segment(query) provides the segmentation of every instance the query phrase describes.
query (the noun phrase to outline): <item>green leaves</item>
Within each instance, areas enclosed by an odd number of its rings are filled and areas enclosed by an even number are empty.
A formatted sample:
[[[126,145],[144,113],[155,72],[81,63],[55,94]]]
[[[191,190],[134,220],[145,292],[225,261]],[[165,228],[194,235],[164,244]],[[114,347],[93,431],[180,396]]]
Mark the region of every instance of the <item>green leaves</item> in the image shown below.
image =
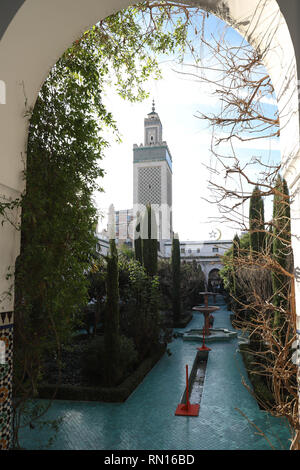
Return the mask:
[[[279,175],[278,175],[275,187],[275,191],[273,205],[273,219],[272,223],[273,227],[273,233],[272,252],[274,261],[280,265],[284,269],[288,271],[291,263],[292,250],[291,245],[291,225],[290,200],[288,187],[286,181]],[[274,317],[274,327],[277,328],[282,322],[280,308],[285,311],[288,306],[290,282],[290,279],[278,269],[274,269],[272,273],[273,299],[273,304],[280,309],[276,311]]]
[[[142,250],[143,264],[149,276],[155,276],[157,273],[158,247],[157,234],[157,228],[156,215],[155,211],[151,207],[151,205],[147,205],[147,207],[143,216],[143,224],[147,231],[147,238],[142,238],[141,242],[142,244]]]
[[[41,89],[30,119],[27,155],[27,167],[23,174],[27,184],[21,203],[22,209],[22,232],[21,253],[16,266],[16,291],[15,368],[16,394],[26,397],[35,392],[43,371],[43,358],[47,351],[54,351],[59,359],[60,343],[68,341],[82,306],[87,302],[89,285],[86,273],[94,262],[96,242],[94,232],[97,216],[92,197],[95,191],[102,191],[96,181],[102,177],[101,161],[110,142],[104,138],[104,130],[110,130],[110,138],[121,139],[113,116],[103,103],[103,94],[108,84],[114,84],[116,90],[122,97],[132,101],[141,100],[148,96],[145,87],[150,76],[160,78],[157,56],[162,52],[174,52],[174,47],[183,52],[187,24],[183,24],[179,13],[178,20],[171,21],[165,7],[152,10],[147,2],[112,15],[89,30],[66,51],[52,69]],[[131,298],[135,298],[137,307],[136,312],[141,318],[144,333],[140,337],[140,351],[146,353],[151,345],[158,342],[157,310],[158,306],[158,281],[156,277],[150,279],[139,264],[132,260],[127,262]],[[9,207],[1,204],[0,215],[4,214]]]
[[[264,214],[264,202],[261,196],[261,193],[258,186],[256,186],[253,191],[250,201],[249,215],[250,235],[250,244],[253,256],[256,256],[264,250],[265,235]]]
[[[182,306],[181,303],[181,263],[180,246],[180,242],[178,238],[173,238],[172,245],[172,260],[171,258],[172,266],[172,300],[173,314],[174,324],[178,323],[180,318]]]

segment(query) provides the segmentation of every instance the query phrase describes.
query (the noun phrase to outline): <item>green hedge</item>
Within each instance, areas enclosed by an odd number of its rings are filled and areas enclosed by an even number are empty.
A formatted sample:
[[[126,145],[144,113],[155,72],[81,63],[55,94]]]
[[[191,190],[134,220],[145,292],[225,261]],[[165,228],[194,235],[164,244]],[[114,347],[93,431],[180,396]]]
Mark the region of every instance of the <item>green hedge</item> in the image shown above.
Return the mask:
[[[65,400],[88,401],[117,402],[124,402],[141,382],[146,375],[154,366],[165,353],[165,349],[163,346],[157,353],[144,360],[138,368],[122,383],[119,386],[110,388],[67,385],[63,384],[57,387],[56,385],[44,384],[39,387],[39,398],[52,398],[56,388],[57,388],[57,392],[55,395],[55,399]]]
[[[255,367],[252,362],[255,361],[255,358],[249,349],[249,345],[242,344],[239,346],[248,376],[253,388],[253,390],[258,399],[265,403],[269,403],[273,404],[275,403],[273,394],[272,393],[267,386],[265,379],[262,375],[254,374],[252,371],[255,371]],[[262,408],[261,404],[258,402],[259,407]]]
[[[174,328],[185,328],[189,323],[192,319],[193,317],[193,313],[188,313],[190,312],[183,314],[181,319],[176,323],[174,324]]]

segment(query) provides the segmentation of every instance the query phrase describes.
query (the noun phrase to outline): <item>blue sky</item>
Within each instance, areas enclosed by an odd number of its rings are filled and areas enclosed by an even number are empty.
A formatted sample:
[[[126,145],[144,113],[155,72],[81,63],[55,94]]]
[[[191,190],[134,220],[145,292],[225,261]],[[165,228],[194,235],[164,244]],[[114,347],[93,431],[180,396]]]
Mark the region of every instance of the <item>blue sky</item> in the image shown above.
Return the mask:
[[[174,230],[179,233],[181,240],[200,240],[209,239],[209,234],[214,227],[221,229],[223,239],[231,239],[239,228],[231,224],[221,223],[217,206],[202,199],[210,199],[208,184],[210,177],[206,167],[215,165],[210,149],[212,131],[204,121],[196,117],[200,113],[217,112],[221,105],[213,94],[215,87],[203,85],[180,72],[188,70],[186,66],[176,64],[171,57],[160,57],[163,79],[158,81],[150,79],[146,87],[151,96],[142,103],[132,104],[121,99],[110,88],[106,94],[105,101],[109,110],[113,113],[124,141],[120,144],[111,144],[101,165],[107,173],[100,183],[106,192],[95,195],[97,206],[104,215],[112,202],[117,210],[132,208],[133,155],[132,150],[133,144],[143,143],[144,130],[144,118],[151,110],[153,97],[163,126],[163,140],[167,141],[173,157],[173,210]],[[260,157],[271,164],[280,162],[279,139],[264,139],[251,142],[236,143],[236,150],[242,161],[249,160],[253,156]],[[213,33],[216,37],[224,31],[224,23],[211,14],[206,23],[206,34],[207,40]],[[234,29],[227,27],[225,39],[233,45],[239,45],[244,40]],[[271,217],[271,201],[266,204],[266,218]],[[271,99],[270,104],[266,103],[268,110],[277,111]],[[258,169],[252,166],[251,172],[255,179]],[[99,228],[106,227],[106,217],[99,224]],[[243,212],[247,217],[248,209],[246,204]],[[184,63],[188,63],[191,59],[187,56]],[[206,51],[202,50],[203,57],[206,57]],[[245,191],[250,189],[244,186]]]

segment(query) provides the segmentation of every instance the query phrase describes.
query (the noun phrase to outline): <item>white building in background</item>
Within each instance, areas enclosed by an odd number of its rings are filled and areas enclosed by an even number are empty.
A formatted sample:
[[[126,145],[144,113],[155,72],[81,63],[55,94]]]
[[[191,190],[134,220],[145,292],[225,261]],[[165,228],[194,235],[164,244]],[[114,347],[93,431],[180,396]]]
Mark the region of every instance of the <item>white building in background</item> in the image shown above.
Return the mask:
[[[223,268],[222,257],[232,246],[232,241],[230,240],[225,241],[221,240],[211,240],[209,241],[184,241],[180,242],[181,259],[183,263],[191,263],[195,262],[200,265],[206,279],[207,287],[209,286],[210,281],[213,287],[219,283],[219,271]],[[165,258],[171,258],[172,250],[172,242],[168,241],[164,245]]]
[[[118,244],[126,244],[132,247],[133,231],[133,210],[131,209],[125,210],[115,211],[115,220],[116,236],[116,240]]]

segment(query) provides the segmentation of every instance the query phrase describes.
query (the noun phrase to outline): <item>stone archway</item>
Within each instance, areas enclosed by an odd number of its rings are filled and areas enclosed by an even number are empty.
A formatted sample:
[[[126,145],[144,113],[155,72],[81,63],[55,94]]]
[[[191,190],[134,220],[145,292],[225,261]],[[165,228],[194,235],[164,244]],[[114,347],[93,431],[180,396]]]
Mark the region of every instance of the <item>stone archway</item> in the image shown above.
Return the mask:
[[[3,34],[0,41],[1,84],[0,117],[0,150],[1,160],[0,183],[0,198],[5,201],[17,198],[23,189],[24,181],[22,180],[23,160],[26,150],[27,131],[28,123],[25,116],[26,109],[33,107],[39,90],[50,69],[66,49],[80,34],[102,18],[130,5],[130,0],[43,0],[11,0],[5,15],[0,16],[0,35]],[[293,233],[300,232],[300,192],[299,119],[297,69],[296,53],[300,67],[300,48],[298,39],[297,12],[299,17],[299,0],[203,0],[190,0],[191,4],[197,5],[217,15],[239,31],[254,48],[268,49],[264,64],[272,80],[276,92],[281,123],[281,140],[283,161],[285,176],[295,199],[292,208],[293,226]],[[8,266],[13,267],[19,250],[19,233],[11,226],[5,224],[0,226],[0,336],[6,340],[8,361],[5,370],[0,370],[0,388],[2,392],[0,399],[0,449],[8,447],[10,430],[10,407],[12,364],[11,365],[14,301],[11,282],[6,276]],[[295,264],[300,266],[300,242],[294,240]],[[300,283],[296,282],[297,310],[300,316]],[[284,17],[279,7],[283,9]],[[298,330],[300,324],[298,315]]]

